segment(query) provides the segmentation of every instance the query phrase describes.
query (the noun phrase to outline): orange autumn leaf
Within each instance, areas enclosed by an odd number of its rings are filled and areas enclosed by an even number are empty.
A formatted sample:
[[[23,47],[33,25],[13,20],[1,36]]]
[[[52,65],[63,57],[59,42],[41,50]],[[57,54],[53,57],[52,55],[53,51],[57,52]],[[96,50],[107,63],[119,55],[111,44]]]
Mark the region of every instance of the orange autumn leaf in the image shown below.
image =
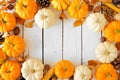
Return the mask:
[[[83,18],[84,19],[79,19],[74,22],[74,27],[78,27],[79,26],[83,23],[85,19]]]

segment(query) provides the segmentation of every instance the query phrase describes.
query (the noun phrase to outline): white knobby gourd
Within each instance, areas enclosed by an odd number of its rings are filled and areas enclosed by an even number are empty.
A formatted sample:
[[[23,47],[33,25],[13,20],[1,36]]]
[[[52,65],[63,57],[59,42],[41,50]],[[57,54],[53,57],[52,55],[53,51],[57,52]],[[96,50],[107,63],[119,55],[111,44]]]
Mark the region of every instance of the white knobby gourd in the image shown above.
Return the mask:
[[[104,28],[107,23],[107,21],[104,16],[103,14],[99,13],[93,13],[89,15],[86,19],[86,23],[89,29],[93,31],[94,32],[101,32]]]
[[[92,76],[92,72],[87,66],[81,65],[79,66],[75,69],[74,80],[90,80],[90,79]]]
[[[114,44],[111,43],[107,41],[103,43],[101,43],[99,44],[95,51],[97,59],[102,63],[108,63],[112,62],[115,58],[117,58],[118,53],[117,49]]]
[[[52,27],[52,26],[55,22],[55,15],[53,11],[47,8],[45,8],[38,10],[38,11],[35,16],[35,23],[39,26],[37,27],[43,28],[47,28]]]
[[[21,70],[22,74],[22,76],[27,80],[41,80],[43,76],[43,72],[44,66],[40,60],[39,59],[31,58],[27,60],[23,63]]]

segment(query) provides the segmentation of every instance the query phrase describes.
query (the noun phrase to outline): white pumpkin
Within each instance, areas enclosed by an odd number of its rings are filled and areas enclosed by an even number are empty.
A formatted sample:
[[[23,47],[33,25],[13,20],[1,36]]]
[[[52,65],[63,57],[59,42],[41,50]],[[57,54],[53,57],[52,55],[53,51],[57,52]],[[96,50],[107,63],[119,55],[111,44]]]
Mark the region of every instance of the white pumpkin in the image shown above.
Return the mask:
[[[120,21],[120,13],[119,13],[115,15],[114,14],[114,19]]]
[[[41,80],[43,76],[43,72],[44,66],[40,60],[39,59],[31,58],[27,60],[23,63],[21,70],[22,74],[22,76],[27,80]]]
[[[86,23],[90,30],[92,30],[94,32],[99,32],[103,30],[107,22],[107,21],[104,16],[103,14],[99,13],[93,13],[89,15],[86,20]]]
[[[44,28],[48,28],[52,26],[55,22],[55,15],[53,11],[47,8],[44,8],[40,10],[39,9],[35,16],[35,22],[39,27]]]
[[[74,80],[90,80],[90,79],[92,76],[92,72],[87,66],[81,65],[79,66],[75,69]]]
[[[114,44],[111,43],[107,41],[103,43],[100,43],[96,49],[96,51],[95,51],[97,59],[102,63],[108,63],[112,62],[115,58],[117,58],[118,53],[117,49]]]

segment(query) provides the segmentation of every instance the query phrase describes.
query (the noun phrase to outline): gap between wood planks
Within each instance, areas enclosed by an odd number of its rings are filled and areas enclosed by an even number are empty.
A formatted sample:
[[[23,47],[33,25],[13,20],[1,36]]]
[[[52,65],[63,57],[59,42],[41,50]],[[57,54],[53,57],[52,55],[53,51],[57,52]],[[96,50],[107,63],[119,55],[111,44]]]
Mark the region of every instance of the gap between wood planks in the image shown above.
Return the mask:
[[[62,54],[62,61],[64,58],[64,28],[65,30],[64,25],[64,20],[62,20],[61,24],[62,24],[61,28],[62,27],[61,31],[62,29],[61,33],[62,32],[61,36],[62,38],[62,51],[61,56]],[[42,29],[42,62],[44,65],[45,61],[44,63],[45,59],[44,61],[45,57],[45,54],[44,51],[45,53],[44,49],[45,51],[44,44],[45,46],[44,39],[45,34],[44,36],[45,31],[46,30]],[[80,34],[81,38],[81,49],[80,47],[81,51],[81,62],[79,63],[83,64],[83,36],[82,25],[80,26],[81,28],[81,36]]]

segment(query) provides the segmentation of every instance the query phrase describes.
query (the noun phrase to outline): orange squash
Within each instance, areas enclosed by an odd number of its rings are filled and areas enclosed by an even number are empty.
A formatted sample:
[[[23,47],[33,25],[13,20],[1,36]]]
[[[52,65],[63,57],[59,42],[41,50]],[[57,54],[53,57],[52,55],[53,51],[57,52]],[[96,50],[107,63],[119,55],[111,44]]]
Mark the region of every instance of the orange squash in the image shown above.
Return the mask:
[[[70,0],[51,0],[51,3],[53,7],[54,8],[58,10],[62,10],[67,9],[70,3]]]
[[[104,35],[107,39],[108,40],[112,42],[120,42],[120,22],[118,21],[114,21],[110,22],[105,28],[104,31]]]
[[[81,19],[85,17],[88,13],[88,6],[84,0],[73,0],[73,1],[68,8],[68,11],[71,17]]]
[[[0,15],[0,32],[8,32],[12,30],[13,30],[16,25],[16,20],[13,14],[5,12],[1,12]]]
[[[74,66],[70,61],[66,60],[62,60],[56,64],[55,69],[55,75],[59,78],[67,78],[71,77],[74,73]]]
[[[17,14],[22,18],[26,20],[27,19],[33,18],[37,10],[37,2],[36,4],[35,0],[18,0],[18,2],[17,2],[15,7],[16,11]]]
[[[8,56],[13,57],[17,57],[24,51],[24,47],[25,47],[24,41],[21,37],[12,35],[7,37],[6,38],[3,44],[2,43],[3,47],[2,48],[3,50]]]
[[[5,80],[17,80],[17,79],[20,75],[21,71],[20,64],[18,62],[14,61],[7,61],[1,66],[0,73],[1,77]]]
[[[7,57],[6,55],[0,47],[0,64],[4,63],[4,62]]]
[[[110,64],[105,63],[103,64],[102,64],[99,66],[98,67],[96,70],[95,76],[96,78],[96,80],[117,80],[117,76],[116,69]]]

